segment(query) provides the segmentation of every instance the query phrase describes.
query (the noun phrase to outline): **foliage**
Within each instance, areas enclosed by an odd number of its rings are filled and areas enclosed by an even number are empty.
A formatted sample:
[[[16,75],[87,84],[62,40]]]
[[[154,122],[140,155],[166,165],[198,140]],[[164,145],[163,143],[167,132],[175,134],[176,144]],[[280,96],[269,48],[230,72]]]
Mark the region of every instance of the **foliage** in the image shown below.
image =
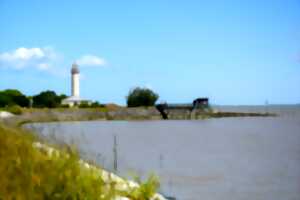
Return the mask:
[[[127,197],[134,200],[144,200],[149,199],[155,192],[158,186],[156,179],[151,178],[145,183],[141,183],[141,187],[126,191],[118,189],[116,182],[104,180],[100,174],[102,169],[94,168],[87,168],[82,166],[79,162],[78,154],[70,148],[59,151],[59,154],[53,153],[49,157],[49,152],[35,148],[32,143],[37,140],[34,136],[21,130],[8,128],[0,125],[0,190],[0,199],[44,199],[48,200],[52,199],[57,200],[97,200],[99,199],[104,200],[115,199],[118,195]]]
[[[8,90],[0,91],[0,107],[2,107],[14,105],[18,105],[22,107],[26,107],[29,106],[29,99],[19,91],[18,90],[10,89],[6,89]]]
[[[137,199],[135,200],[142,199],[150,199],[156,192],[157,188],[159,188],[159,184],[160,185],[158,177],[154,175],[151,175],[146,182],[143,183],[139,178],[136,178],[136,182],[139,183],[140,187],[133,190],[132,193],[133,199]]]
[[[60,102],[64,99],[67,98],[67,95],[63,94],[59,95],[58,98],[59,102]]]
[[[104,108],[105,107],[102,103],[101,105],[98,101],[96,101],[92,103],[90,107],[93,108]]]
[[[63,108],[70,108],[70,105],[68,104],[62,104],[58,107]]]
[[[101,104],[97,101],[96,101],[92,103],[90,103],[86,101],[82,101],[79,105],[78,107],[81,108],[104,108],[106,107],[102,104]]]
[[[127,97],[127,106],[129,107],[148,106],[153,106],[159,97],[158,94],[147,88],[143,88],[137,87],[130,91]]]
[[[33,96],[33,106],[36,107],[45,108],[43,107],[54,108],[59,107],[61,103],[62,99],[66,98],[66,95],[57,95],[54,91],[46,90],[48,91],[44,91],[39,94],[35,96]]]
[[[13,102],[11,98],[12,97],[7,96],[9,95],[3,94],[1,91],[0,96],[0,107],[4,107],[9,105],[12,104],[13,104]]]
[[[22,114],[22,108],[20,106],[16,105],[12,105],[12,106],[5,107],[5,110],[11,113],[18,115]]]
[[[82,101],[79,105],[78,107],[81,108],[87,108],[91,107],[89,103],[90,102],[84,101]]]

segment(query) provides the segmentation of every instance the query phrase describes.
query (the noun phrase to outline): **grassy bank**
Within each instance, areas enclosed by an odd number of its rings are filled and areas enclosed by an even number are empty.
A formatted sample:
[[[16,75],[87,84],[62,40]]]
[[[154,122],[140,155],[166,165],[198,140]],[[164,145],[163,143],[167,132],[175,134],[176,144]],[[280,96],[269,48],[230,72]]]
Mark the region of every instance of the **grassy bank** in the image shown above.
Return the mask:
[[[10,127],[0,124],[0,200],[9,199],[15,200],[28,199],[50,199],[65,200],[82,199],[86,200],[99,199],[107,200],[119,197],[126,197],[135,200],[143,200],[149,199],[153,196],[157,189],[159,184],[156,178],[150,177],[145,183],[141,183],[139,187],[122,187],[113,179],[103,177],[103,170],[99,167],[86,167],[86,164],[82,164],[76,152],[70,148],[62,148],[54,153],[40,148],[36,148],[38,138],[32,134],[20,129]]]
[[[4,119],[5,123],[11,126],[19,126],[26,123],[41,122],[67,121],[79,121],[102,120],[151,120],[155,119],[156,120],[161,119],[160,115],[157,110],[153,107],[145,108],[144,107],[138,108],[127,108],[123,107],[115,108],[103,107],[105,108],[56,108],[52,109],[46,108],[29,108],[22,109],[21,114],[15,116],[10,118]]]

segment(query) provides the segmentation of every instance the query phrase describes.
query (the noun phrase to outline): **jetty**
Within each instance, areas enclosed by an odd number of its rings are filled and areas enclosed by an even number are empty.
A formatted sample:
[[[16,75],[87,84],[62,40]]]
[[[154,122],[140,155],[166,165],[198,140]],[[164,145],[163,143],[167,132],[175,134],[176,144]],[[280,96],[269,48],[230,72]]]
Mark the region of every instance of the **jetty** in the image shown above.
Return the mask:
[[[193,103],[181,103],[183,104],[175,103],[170,103],[172,104],[164,103],[158,104],[155,106],[156,108],[160,113],[163,119],[169,119],[169,116],[170,112],[188,112],[191,116],[194,110],[203,110],[209,107],[209,99],[207,98],[198,98],[194,100]]]

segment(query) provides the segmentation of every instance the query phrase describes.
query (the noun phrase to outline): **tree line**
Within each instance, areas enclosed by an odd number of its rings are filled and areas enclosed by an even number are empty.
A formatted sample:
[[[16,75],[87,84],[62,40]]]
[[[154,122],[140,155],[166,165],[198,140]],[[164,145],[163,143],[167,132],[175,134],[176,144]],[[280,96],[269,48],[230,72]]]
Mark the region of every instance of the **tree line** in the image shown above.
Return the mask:
[[[54,92],[49,90],[40,92],[39,94],[32,96],[27,96],[18,90],[14,89],[6,89],[8,90],[4,90],[0,91],[0,107],[10,107],[12,106],[29,107],[45,108],[43,107],[52,108],[53,108],[61,106],[61,100],[67,97],[64,93],[59,95]]]
[[[61,101],[68,97],[64,94],[58,94],[54,91],[49,90],[43,91],[36,95],[32,96],[27,96],[18,90],[14,89],[8,89],[0,91],[0,108],[16,106],[24,107],[47,108],[51,108],[64,107],[67,105],[61,105]],[[151,106],[155,105],[155,103],[159,97],[159,95],[151,90],[147,88],[136,87],[130,90],[126,98],[126,102],[128,107]],[[95,102],[90,105],[86,105],[88,104],[84,102],[78,107],[101,107],[101,104],[99,102]]]

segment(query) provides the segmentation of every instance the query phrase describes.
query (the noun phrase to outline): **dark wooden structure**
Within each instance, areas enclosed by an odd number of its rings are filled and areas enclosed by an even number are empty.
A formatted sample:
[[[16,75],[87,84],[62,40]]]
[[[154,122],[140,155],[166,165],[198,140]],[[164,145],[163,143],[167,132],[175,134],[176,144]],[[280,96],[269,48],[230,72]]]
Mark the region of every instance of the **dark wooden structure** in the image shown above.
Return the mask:
[[[195,109],[201,109],[205,108],[209,106],[209,99],[207,98],[198,98],[194,100],[192,104],[166,104],[168,103],[158,104],[156,106],[157,110],[161,113],[163,119],[168,119],[168,111],[173,109],[174,110],[188,110],[191,112]]]
[[[207,107],[209,104],[209,99],[207,98],[198,98],[194,100],[193,103],[193,107],[196,108],[200,108]]]

